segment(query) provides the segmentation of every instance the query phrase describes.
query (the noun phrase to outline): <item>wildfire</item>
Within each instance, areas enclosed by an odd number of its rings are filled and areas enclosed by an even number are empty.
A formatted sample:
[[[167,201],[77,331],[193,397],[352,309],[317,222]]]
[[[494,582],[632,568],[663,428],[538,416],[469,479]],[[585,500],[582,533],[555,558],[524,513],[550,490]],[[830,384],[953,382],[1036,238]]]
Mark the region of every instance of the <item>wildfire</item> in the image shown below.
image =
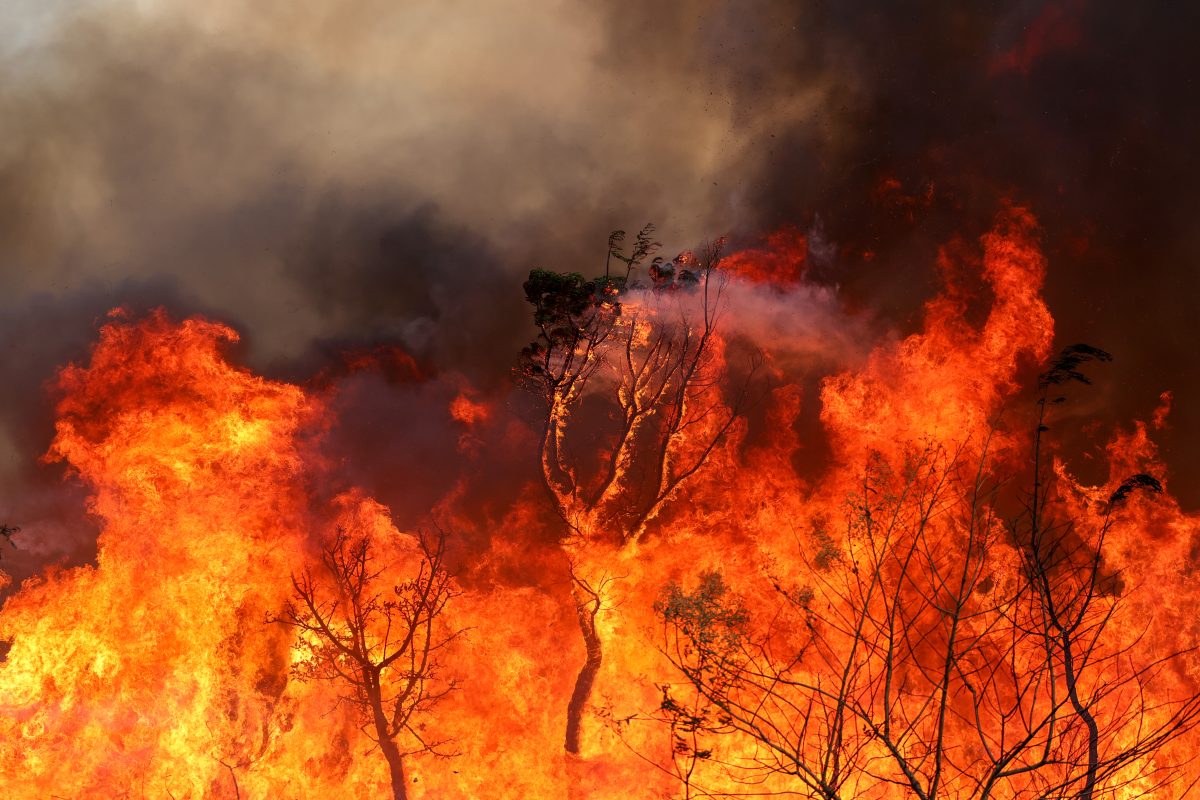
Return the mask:
[[[1139,789],[1177,797],[1193,780],[1175,779],[1195,741],[1199,623],[1190,609],[1199,527],[1166,492],[1151,433],[1167,424],[1169,393],[1151,421],[1113,436],[1105,485],[1083,486],[1053,445],[1060,385],[1102,372],[1102,351],[1078,348],[1052,361],[1053,320],[1040,293],[1046,266],[1031,213],[1009,206],[976,246],[947,246],[938,265],[947,285],[926,304],[918,332],[877,343],[861,363],[825,376],[818,397],[806,397],[784,342],[744,340],[722,328],[721,302],[750,284],[805,281],[806,237],[790,228],[723,260],[715,249],[683,262],[654,262],[649,232],[638,238],[627,282],[536,272],[525,286],[541,334],[519,359],[520,395],[542,403],[533,417],[458,380],[447,412],[459,428],[463,473],[422,530],[398,531],[386,507],[353,486],[338,485],[322,455],[339,374],[324,372],[308,388],[259,377],[228,360],[236,332],[210,320],[112,315],[85,365],[65,366],[58,379],[57,432],[47,454],[86,484],[100,531],[96,564],[47,572],[14,590],[0,612],[0,783],[9,798],[692,797],[751,791],[827,797],[1116,796]],[[494,446],[526,449],[533,472],[501,510],[471,506]],[[818,479],[801,480],[793,463],[807,451],[796,424],[806,403],[818,403],[830,455]],[[402,352],[387,362],[406,381],[434,380]],[[654,282],[638,287],[632,277],[645,260]]]

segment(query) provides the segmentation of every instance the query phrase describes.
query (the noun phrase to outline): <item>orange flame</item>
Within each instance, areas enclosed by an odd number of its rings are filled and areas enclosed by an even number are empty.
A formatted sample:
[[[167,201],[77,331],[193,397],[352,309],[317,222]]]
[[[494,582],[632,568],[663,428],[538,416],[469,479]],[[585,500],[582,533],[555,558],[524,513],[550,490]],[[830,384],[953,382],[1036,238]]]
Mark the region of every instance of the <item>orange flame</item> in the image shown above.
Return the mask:
[[[457,758],[415,754],[407,766],[409,797],[641,798],[682,796],[680,765],[690,751],[664,719],[666,698],[687,696],[665,651],[662,606],[664,585],[695,586],[700,575],[716,570],[756,630],[771,630],[766,657],[800,649],[824,623],[780,608],[835,615],[835,600],[814,591],[818,575],[870,556],[847,528],[847,503],[869,465],[891,464],[869,489],[890,497],[914,451],[934,453],[926,468],[987,452],[1000,472],[1024,469],[1029,451],[1022,414],[1010,412],[1021,385],[1051,353],[1053,320],[1040,293],[1046,267],[1030,212],[1009,206],[975,249],[948,246],[939,257],[946,288],[926,303],[919,331],[875,343],[864,363],[828,375],[813,398],[774,357],[781,344],[751,342],[773,384],[742,410],[722,382],[748,344],[716,333],[712,350],[697,369],[705,381],[667,455],[687,464],[718,423],[729,429],[691,481],[669,495],[638,536],[569,536],[532,479],[499,514],[471,507],[466,475],[436,509],[455,548],[455,532],[487,527],[485,552],[458,552],[461,592],[447,608],[445,625],[467,633],[450,648],[442,682],[460,684],[419,724],[424,736],[452,741]],[[64,461],[90,488],[89,510],[101,525],[96,564],[51,572],[22,584],[0,611],[0,640],[12,643],[0,667],[0,783],[11,797],[283,798],[381,797],[389,791],[387,765],[334,684],[296,679],[296,659],[312,657],[293,629],[273,622],[295,593],[292,577],[313,566],[333,529],[369,539],[382,555],[381,579],[400,586],[413,575],[415,538],[396,529],[385,507],[354,488],[326,486],[320,439],[330,421],[327,404],[297,386],[265,379],[229,363],[224,350],[238,335],[226,326],[196,318],[175,323],[162,310],[135,324],[117,316],[102,328],[88,366],[67,366],[60,375],[57,432],[47,458]],[[1113,623],[1117,641],[1157,655],[1188,648],[1200,635],[1188,582],[1200,562],[1200,524],[1169,497],[1132,499],[1112,525],[1104,555],[1107,592],[1126,601]],[[1081,541],[1095,534],[1099,510],[1130,473],[1163,473],[1151,434],[1165,425],[1169,393],[1150,422],[1116,434],[1107,450],[1112,476],[1102,487],[1083,486],[1060,459],[1054,513],[1075,520]],[[536,458],[537,434],[463,383],[450,402],[449,414],[464,430],[457,446],[478,467],[489,435]],[[595,630],[604,647],[577,753],[563,753],[564,715],[584,655],[572,585],[595,593]],[[803,282],[806,238],[790,228],[728,261],[734,282]],[[768,757],[747,737],[714,735],[689,777],[712,792],[745,790],[734,767]],[[831,458],[818,479],[802,481],[794,465],[807,451],[798,423],[808,402],[818,402]],[[979,529],[993,548],[994,572],[979,596],[1020,572],[1017,550],[998,518]],[[948,515],[928,527],[946,564],[979,556]],[[1169,693],[1195,686],[1200,668],[1191,656],[1171,662],[1152,690]],[[654,326],[655,313],[677,320],[685,292],[643,301],[630,325]],[[847,780],[844,796],[906,796],[896,786],[873,783],[868,770]],[[760,791],[801,791],[786,773],[763,777]],[[632,331],[628,353],[654,340],[649,327]],[[928,665],[925,651],[914,647],[911,684]],[[625,460],[621,479],[631,486],[645,466]],[[406,381],[421,378],[410,358],[395,357]],[[881,740],[867,738],[862,753],[884,759]],[[932,641],[938,622],[934,614],[918,620]],[[967,469],[943,466],[953,481],[969,479]],[[980,289],[970,292],[958,275],[978,276]]]

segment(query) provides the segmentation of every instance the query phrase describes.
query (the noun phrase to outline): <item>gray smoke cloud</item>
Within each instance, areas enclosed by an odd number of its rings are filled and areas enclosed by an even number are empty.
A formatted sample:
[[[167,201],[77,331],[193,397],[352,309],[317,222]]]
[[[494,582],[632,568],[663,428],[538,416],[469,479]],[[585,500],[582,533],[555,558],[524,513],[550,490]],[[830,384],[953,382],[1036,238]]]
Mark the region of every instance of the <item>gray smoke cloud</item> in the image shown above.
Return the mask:
[[[717,15],[640,22],[601,6],[547,2],[494,3],[465,10],[435,2],[398,4],[352,0],[319,9],[287,3],[176,5],[164,3],[98,3],[41,25],[8,60],[21,65],[0,96],[0,114],[8,123],[0,164],[5,213],[0,290],[8,299],[89,281],[172,275],[183,292],[247,325],[256,355],[296,355],[314,338],[357,332],[360,321],[377,328],[382,317],[417,348],[434,336],[420,324],[458,311],[451,293],[467,293],[500,269],[517,276],[533,260],[586,265],[600,260],[607,231],[652,219],[683,244],[748,223],[744,166],[763,157],[754,149],[768,127],[790,125],[816,111],[823,99],[821,80],[787,95],[764,91],[761,105],[749,104],[726,62],[759,52],[758,42],[742,42],[752,24],[729,8]],[[428,249],[452,241],[453,255]]]
[[[0,93],[0,331],[10,397],[0,415],[1,517],[22,523],[21,549],[4,563],[20,579],[46,560],[87,558],[91,525],[84,523],[78,487],[52,501],[61,467],[31,466],[53,436],[49,384],[60,365],[83,359],[107,308],[121,304],[140,311],[163,303],[175,316],[200,311],[233,324],[246,338],[239,356],[255,367],[291,377],[309,376],[340,345],[397,342],[435,370],[450,370],[502,392],[516,352],[530,335],[519,281],[531,265],[595,271],[609,230],[654,220],[677,248],[734,228],[754,229],[748,177],[767,154],[761,147],[773,129],[803,124],[824,103],[825,79],[775,74],[771,57],[790,35],[767,3],[739,10],[732,4],[676,5],[632,13],[616,5],[505,1],[465,8],[438,2],[396,3],[354,0],[318,7],[287,2],[183,4],[117,1],[5,6]],[[371,419],[421,446],[367,453],[353,475],[366,482],[370,467],[417,474],[436,460],[448,475],[457,433],[444,417],[449,389],[391,386],[347,394],[348,418]],[[67,536],[50,517],[78,517],[80,534]],[[347,443],[374,438],[349,422],[341,430]]]
[[[1196,10],[1080,0],[1019,3],[1000,8],[931,1],[915,10],[872,3],[680,0],[638,4],[510,0],[473,4],[340,0],[334,3],[14,0],[0,7],[0,361],[7,391],[0,413],[0,520],[23,524],[22,549],[2,562],[20,578],[47,560],[86,558],[88,533],[67,534],[67,518],[83,518],[79,489],[61,488],[58,468],[33,465],[52,435],[47,383],[59,365],[83,358],[107,307],[166,305],[176,316],[199,311],[231,323],[246,336],[239,357],[255,368],[294,379],[309,376],[341,345],[399,343],[436,374],[458,375],[503,396],[515,354],[531,335],[519,283],[530,266],[596,272],[609,230],[657,222],[668,252],[729,232],[735,247],[784,222],[809,231],[809,289],[741,298],[758,325],[836,348],[823,359],[801,358],[818,373],[859,353],[882,328],[906,333],[931,290],[936,248],[958,234],[970,240],[986,229],[1001,196],[1029,204],[1046,229],[1049,298],[1065,341],[1088,340],[1115,352],[1110,422],[1148,413],[1161,390],[1174,389],[1177,402],[1165,451],[1185,454],[1200,435],[1200,385],[1191,327],[1200,253],[1192,222],[1200,205],[1200,165],[1193,154],[1200,114],[1186,87],[1196,71]],[[449,471],[456,429],[445,417],[450,383],[360,393],[396,438],[412,433],[424,462],[443,451]],[[1200,503],[1200,469],[1178,458],[1175,492]],[[371,441],[360,416],[348,439]],[[378,463],[407,457],[384,447]],[[867,312],[847,324],[842,309]]]

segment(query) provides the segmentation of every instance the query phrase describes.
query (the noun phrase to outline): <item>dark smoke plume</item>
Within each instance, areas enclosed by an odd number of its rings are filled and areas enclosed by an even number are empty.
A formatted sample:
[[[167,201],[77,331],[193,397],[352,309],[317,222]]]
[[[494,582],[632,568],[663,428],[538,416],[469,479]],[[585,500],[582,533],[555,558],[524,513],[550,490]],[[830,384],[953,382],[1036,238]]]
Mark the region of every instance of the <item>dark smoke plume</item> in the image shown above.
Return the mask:
[[[1064,341],[1093,341],[1116,355],[1104,399],[1111,422],[1147,415],[1164,389],[1176,394],[1165,448],[1176,475],[1171,488],[1188,505],[1200,504],[1200,464],[1190,463],[1188,443],[1200,441],[1200,387],[1193,307],[1200,292],[1198,124],[1196,9],[1185,5],[1058,0],[1012,4],[817,2],[498,3],[468,12],[456,5],[351,0],[311,7],[290,2],[173,4],[99,0],[83,5],[15,3],[0,15],[0,357],[6,386],[0,428],[0,523],[21,524],[21,551],[3,562],[19,579],[47,560],[87,558],[80,493],[59,483],[60,469],[35,463],[52,435],[49,384],[58,366],[82,358],[107,308],[166,306],[177,317],[197,310],[229,322],[245,334],[242,360],[273,375],[306,380],[330,367],[334,351],[395,345],[421,366],[419,380],[359,376],[389,388],[347,391],[342,445],[363,455],[347,474],[360,481],[385,462],[399,485],[433,460],[442,478],[404,504],[400,488],[374,487],[414,519],[454,477],[460,434],[445,405],[468,382],[509,406],[509,369],[530,332],[519,284],[530,266],[596,272],[608,231],[656,221],[670,251],[725,233],[737,246],[785,224],[808,234],[807,288],[779,299],[768,321],[794,310],[837,330],[836,347],[808,365],[819,373],[858,353],[881,328],[906,333],[935,284],[936,248],[978,237],[1005,198],[1029,205],[1042,223],[1050,262],[1047,295]]]

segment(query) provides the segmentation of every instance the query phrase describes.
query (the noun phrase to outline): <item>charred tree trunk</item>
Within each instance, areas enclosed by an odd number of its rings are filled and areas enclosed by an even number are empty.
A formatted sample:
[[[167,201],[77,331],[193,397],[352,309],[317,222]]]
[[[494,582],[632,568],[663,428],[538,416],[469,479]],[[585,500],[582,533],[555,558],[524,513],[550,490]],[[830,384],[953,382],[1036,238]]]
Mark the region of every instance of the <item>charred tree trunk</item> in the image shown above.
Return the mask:
[[[1098,780],[1099,760],[1099,726],[1088,705],[1083,702],[1079,695],[1078,677],[1074,660],[1073,645],[1069,631],[1064,629],[1061,634],[1063,650],[1064,667],[1069,699],[1075,711],[1083,721],[1087,729],[1088,757],[1083,786],[1078,795],[1079,800],[1092,800]]]
[[[539,333],[521,352],[518,369],[521,382],[545,404],[539,456],[542,480],[554,507],[570,530],[563,542],[567,551],[584,551],[595,565],[598,551],[620,558],[622,549],[637,543],[648,523],[658,515],[685,482],[700,470],[736,423],[747,387],[729,404],[724,388],[723,352],[715,333],[724,279],[715,279],[722,242],[708,244],[698,258],[685,254],[669,263],[652,256],[660,245],[653,238],[653,224],[640,230],[628,257],[622,252],[623,230],[610,235],[605,277],[587,281],[580,274],[533,269],[523,288]],[[595,622],[604,602],[594,587],[573,573],[573,595],[587,654],[568,703],[564,747],[569,755],[581,752],[584,716],[603,660],[603,643]],[[610,404],[611,420],[597,431],[574,415],[595,396]],[[632,272],[645,265],[657,294],[628,294]],[[677,289],[677,307],[667,308],[650,297],[668,298]],[[613,257],[625,265],[624,275],[609,275]],[[596,459],[596,447],[576,448],[597,439],[604,443]]]
[[[599,594],[576,579],[573,593],[581,632],[583,636],[586,650],[586,660],[579,673],[568,705],[565,742],[565,750],[572,754],[579,754],[581,747],[581,728],[585,709],[602,662],[602,643],[596,627],[596,618],[601,606]]]
[[[407,790],[402,756],[394,740],[390,734],[388,720],[382,706],[382,694],[368,677],[367,686],[377,743],[389,766],[392,795],[392,800],[407,800]]]
[[[460,594],[444,566],[445,535],[416,537],[421,556],[409,580],[397,583],[384,578],[389,569],[377,565],[372,552],[373,532],[349,532],[338,526],[336,537],[322,548],[321,571],[317,577],[308,569],[292,577],[295,599],[288,601],[277,621],[301,631],[294,644],[306,655],[293,664],[291,672],[302,680],[329,680],[340,687],[338,701],[349,705],[363,732],[378,745],[388,764],[393,800],[408,800],[403,758],[420,753],[449,756],[442,748],[450,740],[434,740],[422,734],[416,719],[455,688],[453,680],[444,681],[437,676],[443,651],[461,634],[461,630],[443,633],[439,621],[449,601]]]
[[[407,800],[407,790],[402,757],[394,741],[386,738],[379,741],[380,749],[388,763],[390,772],[392,795],[393,800]]]

